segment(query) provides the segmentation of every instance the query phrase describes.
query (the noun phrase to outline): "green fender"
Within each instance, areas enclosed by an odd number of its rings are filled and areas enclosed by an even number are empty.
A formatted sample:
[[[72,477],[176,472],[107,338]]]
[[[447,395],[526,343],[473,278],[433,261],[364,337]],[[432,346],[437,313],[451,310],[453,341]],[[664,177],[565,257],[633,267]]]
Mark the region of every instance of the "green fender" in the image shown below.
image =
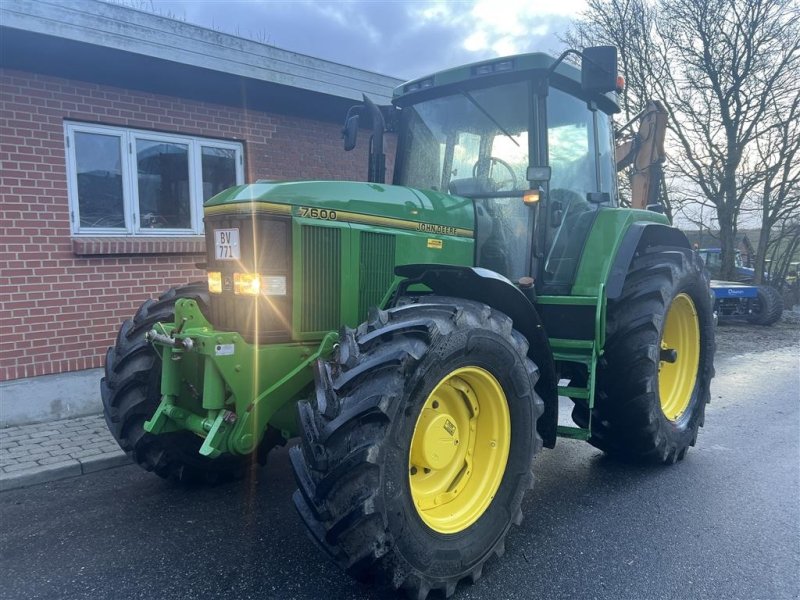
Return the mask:
[[[556,371],[549,340],[540,316],[531,301],[507,278],[493,271],[478,267],[468,267],[438,264],[411,264],[397,267],[394,273],[405,278],[394,295],[399,298],[410,285],[423,284],[437,295],[452,296],[481,302],[504,313],[512,319],[514,326],[529,342],[528,357],[539,367],[540,377],[535,389],[545,402],[545,410],[537,425],[537,429],[546,447],[554,448],[556,436],[558,400]]]
[[[651,211],[631,209],[601,208],[584,246],[576,276],[570,295],[575,296],[599,296],[601,285],[605,285],[607,298],[616,298],[619,294],[630,264],[637,252],[649,247],[665,246],[690,248],[689,241],[681,231],[670,225],[666,216]]]

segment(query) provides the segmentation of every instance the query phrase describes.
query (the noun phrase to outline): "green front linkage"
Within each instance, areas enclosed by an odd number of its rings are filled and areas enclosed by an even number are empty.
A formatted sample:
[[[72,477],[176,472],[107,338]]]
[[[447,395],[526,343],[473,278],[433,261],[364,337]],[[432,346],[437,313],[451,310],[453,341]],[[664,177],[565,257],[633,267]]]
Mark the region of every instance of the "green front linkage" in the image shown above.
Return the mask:
[[[286,438],[294,436],[294,401],[313,381],[311,365],[319,358],[329,356],[339,336],[335,332],[327,333],[318,346],[296,343],[258,346],[247,343],[239,333],[215,331],[192,299],[181,299],[176,302],[174,324],[159,324],[146,335],[162,357],[161,402],[151,419],[144,424],[145,430],[154,435],[182,430],[192,431],[205,439],[199,453],[214,458],[223,453],[243,455],[251,453],[256,449],[269,423]],[[264,390],[264,382],[276,382]]]

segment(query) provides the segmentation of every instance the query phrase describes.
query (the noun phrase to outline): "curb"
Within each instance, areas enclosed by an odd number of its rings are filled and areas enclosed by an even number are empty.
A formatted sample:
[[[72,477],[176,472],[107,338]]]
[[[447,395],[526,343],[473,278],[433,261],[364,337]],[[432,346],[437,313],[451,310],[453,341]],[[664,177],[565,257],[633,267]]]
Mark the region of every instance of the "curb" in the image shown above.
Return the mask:
[[[75,477],[99,471],[133,464],[128,456],[121,450],[117,452],[92,456],[80,459],[66,459],[62,462],[30,469],[25,471],[6,474],[0,474],[0,492],[2,492],[48,482]]]

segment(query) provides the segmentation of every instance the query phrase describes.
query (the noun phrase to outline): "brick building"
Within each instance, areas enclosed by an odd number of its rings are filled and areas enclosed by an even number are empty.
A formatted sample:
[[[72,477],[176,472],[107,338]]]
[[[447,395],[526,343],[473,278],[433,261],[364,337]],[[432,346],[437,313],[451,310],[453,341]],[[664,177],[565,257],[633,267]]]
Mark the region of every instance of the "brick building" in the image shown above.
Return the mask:
[[[230,185],[258,179],[363,179],[366,172],[366,143],[351,153],[343,153],[339,131],[346,109],[366,93],[379,103],[387,103],[396,79],[309,57],[147,13],[92,0],[77,0],[68,4],[21,0],[0,5],[0,383],[0,424],[6,425],[51,416],[66,416],[98,409],[98,372],[85,370],[99,367],[121,321],[131,315],[142,301],[174,285],[205,277],[195,266],[204,256],[202,201]]]

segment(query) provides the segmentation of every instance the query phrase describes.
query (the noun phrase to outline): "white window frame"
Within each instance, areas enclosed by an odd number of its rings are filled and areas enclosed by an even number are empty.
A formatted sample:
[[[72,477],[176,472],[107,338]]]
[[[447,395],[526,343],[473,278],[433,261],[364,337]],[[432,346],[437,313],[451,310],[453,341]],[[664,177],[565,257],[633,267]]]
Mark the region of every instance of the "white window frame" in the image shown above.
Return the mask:
[[[209,147],[235,150],[236,185],[244,184],[243,153],[243,144],[211,138],[156,132],[138,129],[64,121],[64,125],[68,196],[72,234],[76,236],[114,236],[145,237],[168,236],[195,236],[204,234],[203,218],[202,177],[202,147]],[[186,145],[188,149],[189,191],[191,218],[191,227],[182,229],[142,228],[139,214],[137,165],[135,151],[137,140],[143,140]],[[80,212],[77,184],[77,163],[75,137],[76,132],[118,137],[120,145],[123,202],[125,222],[124,228],[90,227],[81,227]]]

